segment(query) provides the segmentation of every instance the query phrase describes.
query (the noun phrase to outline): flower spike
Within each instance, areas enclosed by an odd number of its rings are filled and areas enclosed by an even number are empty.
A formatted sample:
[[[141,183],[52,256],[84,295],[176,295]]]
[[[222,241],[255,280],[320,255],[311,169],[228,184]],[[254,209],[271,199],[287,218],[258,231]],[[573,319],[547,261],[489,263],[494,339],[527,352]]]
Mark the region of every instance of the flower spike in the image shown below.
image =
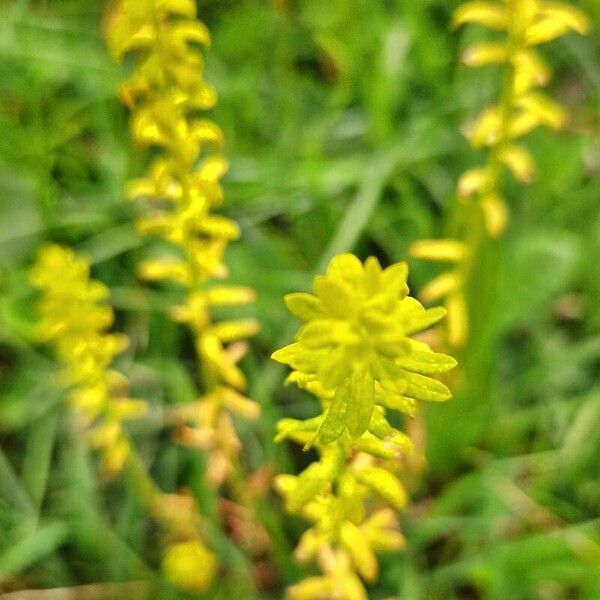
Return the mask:
[[[407,435],[390,424],[386,413],[394,410],[413,416],[418,401],[445,401],[451,397],[448,388],[434,377],[452,369],[457,363],[452,357],[433,352],[425,343],[415,340],[412,336],[432,326],[445,316],[444,308],[426,309],[409,295],[407,263],[399,263],[383,269],[376,258],[370,257],[363,263],[352,254],[342,254],[333,258],[324,276],[316,276],[313,294],[293,293],[284,298],[289,311],[304,322],[293,343],[275,352],[272,358],[293,368],[287,381],[311,392],[321,400],[321,414],[308,420],[283,419],[278,423],[276,441],[290,439],[307,447],[314,445],[321,456],[298,476],[280,475],[275,482],[289,511],[303,516],[314,524],[302,537],[295,553],[301,562],[317,559],[324,576],[309,578],[289,588],[287,598],[367,598],[363,582],[375,581],[378,570],[375,552],[398,550],[404,543],[394,512],[388,509],[367,515],[366,506],[371,495],[377,497],[397,511],[403,509],[408,501],[407,493],[396,472],[400,459],[411,451],[411,441]]]

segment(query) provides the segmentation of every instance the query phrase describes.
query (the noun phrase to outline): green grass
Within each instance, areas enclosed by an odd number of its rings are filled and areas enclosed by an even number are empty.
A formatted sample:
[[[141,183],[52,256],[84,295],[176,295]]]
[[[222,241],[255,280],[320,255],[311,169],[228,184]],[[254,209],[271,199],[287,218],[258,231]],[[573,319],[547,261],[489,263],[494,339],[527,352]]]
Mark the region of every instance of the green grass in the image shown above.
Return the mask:
[[[335,252],[351,250],[363,257],[375,253],[384,264],[405,259],[410,242],[443,233],[441,217],[460,173],[480,159],[459,132],[461,124],[495,96],[499,79],[494,69],[470,70],[459,65],[460,48],[480,31],[449,32],[448,21],[455,3],[444,0],[302,0],[283,2],[256,0],[200,0],[200,13],[214,35],[205,76],[219,91],[220,101],[212,117],[224,129],[231,169],[225,181],[225,213],[240,221],[244,236],[227,253],[233,281],[250,285],[259,292],[254,311],[263,326],[244,365],[253,397],[261,402],[265,414],[257,424],[242,426],[245,459],[251,471],[266,463],[272,470],[294,470],[302,457],[272,442],[275,421],[282,415],[300,417],[315,414],[312,399],[282,385],[284,371],[267,357],[290,339],[294,327],[282,304],[283,293],[306,288]],[[374,599],[594,600],[600,597],[600,265],[600,13],[594,0],[579,1],[596,25],[588,38],[568,36],[543,48],[556,73],[550,91],[573,115],[565,133],[535,132],[526,142],[538,162],[538,180],[528,188],[507,185],[513,220],[499,246],[494,299],[481,308],[477,340],[459,356],[470,379],[446,405],[426,411],[428,470],[408,480],[414,500],[402,519],[408,542],[406,552],[382,558],[382,579],[371,591]],[[122,72],[108,57],[101,38],[102,3],[85,0],[36,1],[0,1],[0,496],[0,591],[158,578],[157,534],[126,482],[106,485],[98,479],[95,463],[65,411],[51,357],[30,344],[33,296],[24,274],[39,244],[46,239],[69,244],[91,256],[95,276],[110,285],[119,327],[133,342],[120,367],[131,377],[134,392],[148,399],[156,416],[163,405],[186,401],[195,395],[190,340],[165,314],[174,292],[145,286],[135,278],[135,265],[151,244],[133,232],[134,209],[122,199],[124,182],[143,170],[143,158],[129,142],[126,112],[115,95]],[[269,494],[258,510],[272,539],[272,553],[259,558],[272,583],[260,590],[253,582],[250,556],[213,525],[206,534],[226,567],[227,578],[209,597],[282,598],[282,588],[302,576],[289,553],[304,525],[283,515],[278,496]],[[155,417],[133,431],[144,459],[162,488],[190,487],[206,512],[214,500],[199,484],[203,460],[196,452],[172,446]],[[432,276],[436,268],[416,260],[411,265],[411,284],[415,292]],[[185,598],[161,583],[160,598]]]

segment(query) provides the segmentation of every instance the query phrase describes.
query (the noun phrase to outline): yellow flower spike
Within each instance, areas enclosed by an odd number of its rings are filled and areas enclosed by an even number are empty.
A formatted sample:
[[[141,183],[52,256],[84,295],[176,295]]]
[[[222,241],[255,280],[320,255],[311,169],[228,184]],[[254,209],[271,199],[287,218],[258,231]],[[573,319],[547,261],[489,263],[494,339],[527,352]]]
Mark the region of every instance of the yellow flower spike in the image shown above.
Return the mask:
[[[131,451],[130,443],[127,439],[122,437],[115,440],[109,445],[102,447],[101,469],[103,473],[110,475],[120,473],[123,469]]]
[[[397,517],[393,510],[387,508],[379,510],[366,519],[361,528],[371,546],[375,551],[386,552],[399,550],[405,546],[406,540],[400,531]]]
[[[487,146],[494,146],[501,140],[503,124],[501,112],[498,107],[494,106],[484,110],[470,127],[467,133],[467,137],[474,148],[481,148]]]
[[[58,245],[46,245],[40,250],[36,261],[29,273],[31,283],[41,292],[38,302],[40,341],[51,344],[55,354],[62,364],[61,382],[71,389],[68,398],[70,404],[82,417],[89,430],[88,438],[91,445],[101,451],[103,471],[113,475],[121,470],[129,455],[130,445],[126,437],[123,424],[125,420],[136,418],[145,413],[146,405],[143,401],[126,398],[127,378],[109,368],[112,360],[128,346],[127,336],[106,333],[113,320],[113,312],[110,306],[99,304],[108,297],[108,289],[101,283],[90,279],[90,263],[69,249]]]
[[[505,232],[509,218],[508,206],[502,197],[503,170],[507,169],[519,183],[528,184],[535,179],[535,162],[526,149],[515,141],[540,126],[545,126],[555,130],[563,127],[567,119],[565,109],[536,90],[550,81],[550,70],[537,53],[535,47],[572,31],[583,34],[589,30],[590,25],[586,15],[566,3],[543,0],[466,1],[454,11],[451,26],[455,28],[468,24],[480,25],[490,29],[502,31],[502,37],[491,42],[480,42],[466,48],[462,60],[469,66],[476,67],[501,63],[504,69],[503,81],[498,101],[483,109],[473,123],[464,128],[464,132],[472,147],[488,149],[484,165],[467,170],[460,176],[457,187],[457,196],[466,206],[465,215],[457,225],[458,234],[474,246],[468,250],[475,253],[480,237],[471,234],[474,222],[479,221],[479,215],[472,211],[480,211],[485,232],[492,238],[498,238]],[[457,348],[466,342],[469,328],[469,317],[463,290],[472,275],[473,267],[470,257],[466,256],[459,269],[438,276],[423,289],[419,297],[429,300],[445,298],[444,304],[448,311],[447,330],[449,343]],[[435,255],[429,256],[416,244],[413,256],[430,260],[440,260]],[[429,241],[424,241],[423,248],[427,248]]]
[[[222,321],[210,327],[210,331],[222,342],[226,343],[249,337],[255,335],[260,329],[258,322],[253,319],[245,319],[247,320],[226,321]]]
[[[241,286],[219,286],[209,289],[206,293],[207,304],[217,306],[233,306],[252,303],[255,300],[256,294],[253,289]]]
[[[126,196],[145,205],[146,215],[136,223],[140,234],[159,238],[173,246],[173,251],[142,262],[139,268],[140,276],[149,281],[170,281],[182,287],[185,295],[169,312],[172,319],[187,325],[193,335],[204,388],[202,402],[214,402],[217,412],[209,423],[203,418],[180,423],[177,438],[187,444],[197,443],[210,451],[211,480],[223,483],[223,475],[233,471],[239,444],[228,415],[230,410],[248,418],[256,418],[260,409],[235,391],[245,389],[246,379],[236,364],[246,348],[239,340],[257,333],[258,325],[254,319],[228,320],[214,323],[212,307],[245,305],[253,301],[255,292],[240,286],[214,285],[212,280],[224,279],[229,272],[223,258],[228,244],[240,236],[238,223],[211,212],[222,204],[223,196],[220,181],[227,171],[229,162],[220,154],[224,144],[223,133],[216,123],[197,114],[216,105],[216,94],[203,78],[204,62],[201,52],[210,45],[210,32],[196,16],[196,3],[191,0],[117,0],[106,32],[108,45],[117,60],[129,54],[135,65],[134,72],[121,87],[121,97],[130,110],[132,137],[141,146],[152,147],[155,155],[144,176],[130,182],[126,189]],[[210,439],[214,441],[221,433],[227,438],[223,443],[205,443]]]
[[[379,570],[377,560],[368,540],[362,531],[350,521],[347,521],[342,524],[340,532],[340,540],[341,544],[348,552],[352,558],[353,563],[357,571],[365,581],[372,582],[377,579]]]
[[[509,216],[507,207],[505,202],[497,193],[491,192],[481,199],[481,207],[483,211],[485,226],[488,233],[492,238],[498,238],[504,231],[507,225]]]
[[[590,23],[587,17],[578,10],[571,6],[557,2],[544,2],[539,11],[539,20],[526,29],[525,36],[525,40],[526,44],[531,46],[549,42],[561,36],[570,31],[574,31],[582,35],[587,33],[590,28]]]
[[[286,598],[367,598],[362,580],[369,582],[377,579],[378,567],[375,550],[401,549],[403,541],[395,520],[385,513],[370,521],[366,510],[375,495],[399,511],[408,503],[406,489],[392,471],[393,463],[411,451],[412,445],[408,436],[391,425],[386,415],[388,408],[413,415],[418,401],[443,401],[449,399],[450,391],[432,376],[450,371],[457,363],[452,357],[432,352],[426,344],[413,340],[410,336],[433,325],[445,315],[444,309],[426,309],[408,294],[408,265],[401,262],[384,269],[373,256],[363,263],[352,254],[342,254],[332,259],[324,276],[316,276],[313,294],[291,293],[284,298],[289,311],[304,322],[293,343],[275,352],[272,358],[293,368],[287,380],[316,395],[321,403],[321,415],[306,420],[282,419],[277,425],[277,442],[289,439],[308,448],[314,446],[321,457],[296,476],[280,474],[274,482],[289,512],[301,515],[314,524],[301,538],[295,556],[304,563],[316,557],[324,576],[306,579],[288,589]],[[442,260],[461,261],[464,255],[464,246],[451,240],[423,244],[418,251],[433,252]]]
[[[192,0],[156,0],[155,4],[157,11],[163,14],[173,14],[192,19],[196,17],[196,3]]]
[[[448,336],[448,340],[451,346],[457,348],[464,346],[468,337],[469,327],[468,312],[464,295],[461,290],[447,296],[445,303],[448,313],[447,322]]]
[[[490,179],[488,171],[482,168],[473,168],[462,174],[458,183],[458,194],[461,199],[466,199],[481,191],[489,183]]]
[[[224,405],[233,412],[249,420],[254,420],[258,419],[261,413],[261,407],[255,402],[244,396],[238,392],[230,388],[221,388],[220,393],[221,398]]]
[[[152,281],[172,280],[182,285],[189,286],[192,281],[192,274],[189,265],[182,261],[172,258],[160,258],[162,259],[148,260],[141,262],[138,269],[140,277],[147,280]]]
[[[367,467],[360,470],[357,475],[358,481],[366,485],[382,497],[394,508],[400,511],[408,504],[408,496],[406,490],[398,478],[382,467]]]
[[[516,98],[525,94],[532,88],[546,85],[549,81],[551,75],[550,70],[536,52],[527,49],[523,49],[513,54],[511,59],[514,69],[514,77],[513,92]]]
[[[540,124],[538,118],[532,112],[524,111],[519,114],[512,116],[508,123],[508,137],[511,139],[519,138],[535,129]]]
[[[540,124],[545,125],[553,129],[560,129],[565,123],[567,118],[565,110],[557,103],[541,94],[531,93],[518,98],[517,105],[527,113],[533,116]]]
[[[215,578],[218,568],[217,560],[214,554],[208,550],[199,539],[171,544],[165,551],[162,561],[162,570],[166,579],[175,587],[189,593],[202,593],[208,589]]]

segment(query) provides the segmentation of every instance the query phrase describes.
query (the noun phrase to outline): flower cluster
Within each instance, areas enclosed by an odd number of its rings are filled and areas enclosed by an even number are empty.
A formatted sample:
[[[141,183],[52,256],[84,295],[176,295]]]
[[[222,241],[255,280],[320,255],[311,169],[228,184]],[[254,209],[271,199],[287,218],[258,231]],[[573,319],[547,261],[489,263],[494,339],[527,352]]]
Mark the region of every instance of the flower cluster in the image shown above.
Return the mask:
[[[135,452],[124,425],[125,421],[142,415],[146,409],[146,402],[127,396],[128,381],[125,376],[111,367],[114,358],[128,346],[126,335],[107,333],[115,318],[112,308],[105,302],[109,293],[107,287],[100,282],[90,278],[90,265],[88,260],[77,255],[71,249],[57,245],[47,245],[40,250],[36,261],[30,271],[30,281],[41,293],[38,309],[37,339],[44,343],[51,344],[62,365],[61,381],[69,391],[69,402],[86,424],[91,445],[99,449],[102,457],[102,468],[107,474],[117,475],[128,463],[141,491],[142,499],[150,508],[154,517],[166,531],[168,539],[163,563],[165,574],[174,584],[189,591],[203,591],[209,586],[217,567],[216,557],[205,546],[198,532],[199,516],[195,502],[188,496],[162,493],[139,466]],[[183,562],[178,558],[183,552],[187,556]]]
[[[41,291],[39,306],[38,340],[52,345],[62,365],[62,383],[69,388],[69,403],[76,409],[86,425],[91,445],[101,450],[103,470],[108,473],[119,473],[130,453],[130,444],[124,429],[124,421],[137,417],[145,412],[146,404],[141,400],[129,398],[127,392],[128,383],[126,377],[111,367],[114,358],[128,346],[126,335],[107,333],[114,319],[113,309],[105,303],[109,290],[101,283],[90,278],[90,266],[87,260],[78,256],[70,249],[56,245],[48,245],[41,249],[29,275],[33,285]]]
[[[476,43],[468,47],[463,54],[463,63],[474,67],[495,64],[504,65],[503,83],[498,103],[484,109],[465,132],[472,147],[487,149],[487,158],[484,165],[467,170],[460,178],[457,193],[463,203],[474,203],[481,214],[486,232],[493,238],[499,237],[505,229],[508,219],[508,210],[501,191],[501,178],[507,169],[520,184],[529,184],[535,179],[535,162],[528,150],[517,140],[539,126],[560,129],[566,121],[566,112],[560,105],[539,91],[550,81],[550,70],[536,50],[539,45],[553,40],[572,30],[584,35],[590,26],[588,20],[580,11],[565,3],[542,0],[519,0],[477,1],[464,2],[454,13],[452,23],[455,28],[471,23],[504,33],[499,39]],[[455,346],[463,345],[468,335],[468,322],[463,291],[465,281],[471,268],[470,253],[465,250],[467,243],[459,240],[422,240],[410,252],[418,258],[451,262],[457,267],[450,272],[444,273],[429,285],[422,299],[434,301],[444,298],[448,312],[449,343]],[[472,229],[474,223],[470,222],[464,229]]]
[[[212,212],[223,202],[220,180],[228,168],[221,152],[223,137],[219,127],[199,114],[215,105],[216,95],[203,79],[203,58],[199,48],[210,43],[209,33],[203,23],[196,19],[196,3],[192,0],[119,0],[113,10],[107,30],[108,44],[115,59],[122,60],[127,54],[135,57],[135,71],[121,87],[121,97],[132,113],[131,127],[134,139],[140,146],[154,148],[153,158],[145,177],[132,181],[127,188],[127,196],[146,205],[145,216],[137,222],[141,234],[156,236],[168,242],[171,250],[141,263],[140,272],[145,280],[174,282],[185,289],[186,297],[181,306],[174,307],[171,314],[175,320],[187,324],[193,334],[204,385],[204,395],[191,412],[186,408],[182,416],[186,421],[179,431],[179,441],[208,449],[210,454],[208,478],[217,486],[226,479],[241,445],[230,418],[231,410],[251,420],[259,416],[259,406],[243,396],[246,381],[237,364],[247,348],[242,340],[258,331],[257,323],[251,319],[214,323],[211,318],[212,307],[243,305],[253,301],[254,291],[238,286],[213,285],[213,281],[228,275],[223,259],[228,243],[240,236],[236,222]]]
[[[307,579],[288,589],[289,599],[332,598],[362,599],[367,597],[361,580],[373,581],[379,572],[375,552],[401,548],[404,542],[392,509],[383,507],[368,515],[368,509],[378,498],[398,511],[406,505],[407,494],[397,475],[401,457],[410,452],[411,442],[407,435],[390,423],[392,411],[414,415],[417,401],[445,401],[451,396],[448,387],[432,377],[452,369],[456,363],[451,357],[431,351],[427,345],[410,337],[439,321],[446,314],[443,308],[426,309],[408,294],[406,263],[398,263],[384,270],[373,256],[363,264],[352,254],[341,254],[332,260],[325,275],[315,278],[314,294],[294,293],[285,297],[287,308],[305,323],[298,332],[295,342],[274,353],[272,358],[293,367],[287,381],[315,394],[321,400],[322,414],[307,420],[284,419],[279,422],[277,440],[290,439],[309,447],[314,445],[321,457],[297,476],[279,475],[277,484],[289,512],[300,514],[315,524],[302,537],[296,551],[297,558],[302,561],[317,559],[324,575]]]

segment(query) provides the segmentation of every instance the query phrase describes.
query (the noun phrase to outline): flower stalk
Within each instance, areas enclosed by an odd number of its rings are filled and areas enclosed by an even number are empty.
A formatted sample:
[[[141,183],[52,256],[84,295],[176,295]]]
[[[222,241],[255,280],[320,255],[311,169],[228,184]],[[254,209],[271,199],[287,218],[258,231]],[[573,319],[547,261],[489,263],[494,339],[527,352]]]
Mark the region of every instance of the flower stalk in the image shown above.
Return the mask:
[[[353,254],[341,254],[332,260],[324,276],[315,277],[314,294],[296,293],[287,295],[285,301],[289,311],[304,322],[293,343],[275,352],[272,358],[293,368],[286,380],[318,396],[322,414],[306,420],[282,419],[277,426],[277,441],[288,439],[318,451],[319,459],[298,475],[280,475],[275,482],[290,513],[300,515],[314,524],[302,536],[296,550],[296,558],[301,562],[317,561],[323,574],[308,578],[289,588],[286,596],[291,600],[328,598],[367,599],[364,582],[373,582],[378,576],[377,552],[398,550],[405,544],[395,515],[408,501],[407,493],[398,475],[404,458],[412,449],[411,439],[394,424],[393,412],[408,416],[415,415],[418,401],[443,402],[451,397],[448,388],[432,376],[447,372],[457,364],[453,358],[431,351],[425,343],[412,339],[413,335],[437,323],[447,312],[442,308],[426,309],[408,295],[406,263],[398,263],[384,270],[373,256],[362,264]]]

